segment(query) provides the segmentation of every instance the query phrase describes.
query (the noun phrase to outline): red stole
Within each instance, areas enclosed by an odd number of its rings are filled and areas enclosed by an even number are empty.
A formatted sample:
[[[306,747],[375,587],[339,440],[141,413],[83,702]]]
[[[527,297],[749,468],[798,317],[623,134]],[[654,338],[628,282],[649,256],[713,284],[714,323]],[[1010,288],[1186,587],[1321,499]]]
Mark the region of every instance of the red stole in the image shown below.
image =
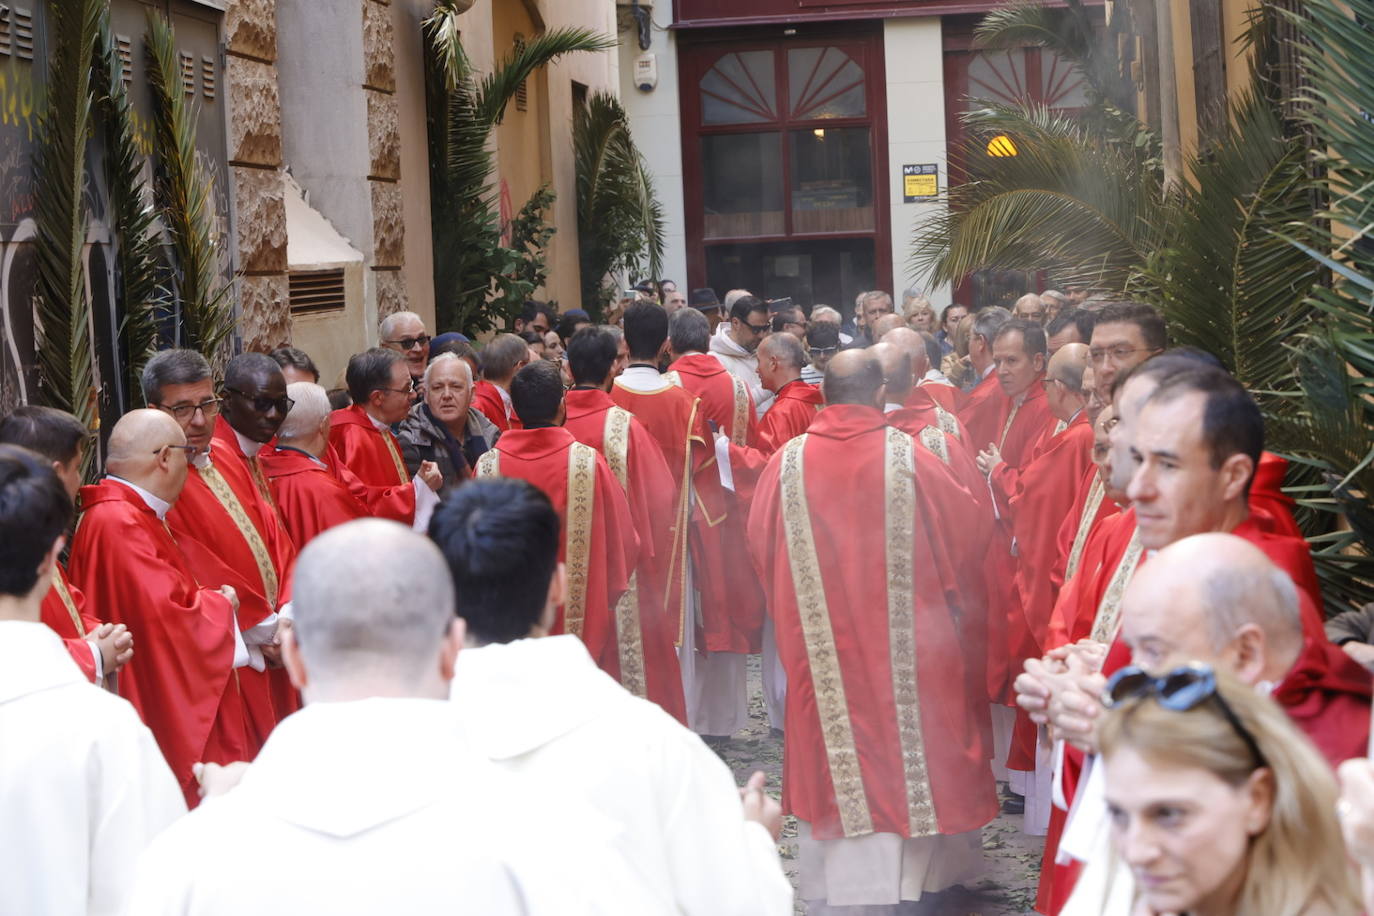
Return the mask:
[[[83,592],[101,595],[100,610],[106,621],[126,624],[136,639],[136,656],[119,674],[119,692],[137,708],[181,785],[189,807],[199,801],[191,767],[197,761],[227,763],[248,758],[243,709],[233,668],[235,623],[232,607],[214,583],[202,588],[173,537],[139,495],[121,483],[107,480],[79,492],[83,513],[72,546],[71,579]]]
[[[614,614],[615,604],[625,591],[638,556],[639,544],[625,494],[598,452],[579,443],[563,428],[512,429],[502,434],[495,448],[480,457],[476,471],[477,478],[504,477],[525,480],[545,493],[558,511],[563,530],[559,560],[566,564],[568,586],[564,605],[559,608],[552,634],[570,633],[581,638],[600,666],[618,673],[618,652]]]
[[[680,665],[673,647],[674,630],[666,612],[664,594],[673,539],[674,499],[676,488],[662,452],[645,427],[625,410],[618,407],[603,390],[570,390],[565,397],[566,415],[564,428],[576,439],[600,452],[625,492],[640,548],[634,575],[625,594],[615,606],[619,656],[613,673],[629,691],[657,703],[681,722],[686,722]]]
[[[314,460],[310,456],[292,449],[279,448],[272,453],[263,455],[260,460],[285,526],[294,543],[301,549],[323,531],[338,524],[368,516],[368,511],[330,467]]]
[[[1060,527],[1057,536],[1056,560],[1050,572],[1052,587],[1056,596],[1063,587],[1067,579],[1071,578],[1079,567],[1088,536],[1100,520],[1120,510],[1108,496],[1097,466],[1091,463],[1085,470],[1076,487],[1072,507]]]
[[[328,461],[354,494],[374,515],[408,524],[413,523],[416,509],[416,495],[402,458],[399,443],[389,430],[379,430],[362,407],[354,405],[331,413],[330,437],[331,455]]]
[[[960,555],[971,548],[957,533],[936,530],[934,523],[967,510],[966,498],[942,462],[893,427],[873,408],[841,404],[822,410],[805,436],[794,439],[772,458],[759,483],[749,525],[749,549],[766,591],[780,656],[788,677],[783,787],[783,808],[808,823],[819,840],[881,831],[912,837],[978,829],[996,813],[996,803],[978,719],[985,699],[967,695],[961,635],[956,622],[962,612],[963,590],[956,571]],[[845,481],[842,499],[835,493],[837,480]]]
[[[1336,645],[1325,639],[1306,639],[1299,659],[1274,691],[1273,696],[1294,722],[1314,743],[1333,768],[1346,760],[1367,755],[1370,726],[1371,674]]]
[[[753,400],[746,384],[729,373],[715,357],[700,353],[692,353],[678,358],[669,367],[668,377],[677,372],[680,385],[700,399],[700,409],[705,419],[713,422],[735,445],[757,447],[757,428]]]
[[[40,619],[62,639],[69,653],[88,681],[96,683],[96,666],[92,651],[93,644],[87,641],[86,635],[100,626],[102,621],[86,612],[86,599],[82,591],[71,584],[60,564],[56,564],[52,575],[53,583],[42,602]]]
[[[520,423],[507,406],[501,392],[496,385],[483,379],[474,383],[472,406],[478,409],[501,431],[520,427]]]
[[[1294,500],[1281,491],[1288,464],[1286,460],[1270,452],[1263,452],[1252,479],[1248,502],[1252,515],[1260,526],[1273,533],[1293,537],[1303,536],[1293,517]]]
[[[779,389],[773,402],[758,425],[759,450],[770,456],[791,439],[805,432],[824,405],[824,399],[818,387],[796,379]]]

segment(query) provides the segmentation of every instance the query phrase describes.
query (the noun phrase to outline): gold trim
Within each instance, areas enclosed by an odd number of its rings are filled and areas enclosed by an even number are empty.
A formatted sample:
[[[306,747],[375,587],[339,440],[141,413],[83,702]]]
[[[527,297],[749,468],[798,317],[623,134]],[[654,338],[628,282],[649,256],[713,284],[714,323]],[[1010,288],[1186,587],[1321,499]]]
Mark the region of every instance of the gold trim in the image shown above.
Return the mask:
[[[946,434],[939,429],[931,426],[926,426],[920,432],[920,440],[922,445],[946,464],[949,465],[949,457],[947,445]]]
[[[1065,431],[1068,427],[1068,423],[1063,420],[1058,420],[1051,436],[1057,436]]]
[[[998,442],[998,447],[999,451],[1004,446],[1005,440],[1013,424],[1019,410],[1020,404],[1013,404],[1010,412],[1005,424]]]
[[[894,702],[907,794],[910,837],[932,836],[939,832],[935,813],[922,733],[917,671],[913,546],[916,513],[914,447],[911,437],[890,426],[886,431],[884,483],[886,499],[885,524],[889,648]]]
[[[647,698],[641,619],[639,607],[637,573],[631,575],[625,592],[615,606],[615,617],[621,685],[634,695]],[[613,474],[628,496],[628,443],[631,413],[614,405],[607,412],[603,432],[604,455]]]
[[[584,628],[590,567],[591,540],[595,513],[595,491],[596,451],[583,443],[573,443],[569,448],[566,517],[565,528],[565,560],[568,589],[564,618],[564,631],[582,638]]]
[[[670,370],[662,374],[662,378],[666,380],[670,386],[682,388],[683,386],[680,373],[676,370]]]
[[[1120,607],[1125,588],[1131,579],[1143,553],[1143,546],[1136,531],[1132,535],[1126,551],[1118,565],[1098,607],[1091,632],[1091,638],[1095,641],[1105,644],[1110,642],[1115,636],[1120,613]]]
[[[390,432],[385,430],[377,430],[378,434],[381,436],[394,463],[398,476],[400,484],[404,485],[409,482],[410,477],[407,473],[404,462]]]
[[[617,406],[612,406],[607,412],[603,430],[603,438],[605,457],[611,470],[618,481],[628,494],[628,440],[631,416],[630,412]]]
[[[79,636],[84,638],[86,634],[85,627],[73,598],[58,568],[55,564],[52,575],[52,586],[69,615]]]
[[[936,404],[935,408],[939,430],[957,438],[961,438],[960,430],[958,421],[955,415]]]
[[[1067,562],[1064,580],[1066,584],[1077,572],[1084,548],[1095,518],[1105,494],[1105,489],[1099,474],[1095,472],[1088,496],[1081,514],[1075,536]]]
[[[700,402],[699,398],[694,398],[691,412],[688,419],[685,441],[684,463],[673,529],[674,538],[670,555],[665,596],[674,588],[674,574],[680,577],[680,591],[679,616],[675,646],[683,646],[689,608],[688,582],[686,566],[689,561],[689,527],[692,502],[691,496],[694,491],[692,464],[692,431]]]
[[[872,834],[873,825],[860,766],[819,563],[805,491],[803,452],[808,435],[804,434],[784,445],[780,479],[784,525],[791,573],[833,788],[845,837]]]
[[[480,479],[489,479],[501,477],[499,453],[496,449],[490,449],[479,456],[476,469],[476,477]]]
[[[270,608],[275,609],[279,583],[274,565],[261,534],[248,516],[238,497],[212,462],[196,469],[212,493],[228,514],[252,553],[264,588],[264,595]]]
[[[732,375],[728,375],[732,382],[733,392],[733,409],[731,440],[735,445],[742,447],[747,444],[748,418],[749,414],[749,399],[748,390],[743,381]]]

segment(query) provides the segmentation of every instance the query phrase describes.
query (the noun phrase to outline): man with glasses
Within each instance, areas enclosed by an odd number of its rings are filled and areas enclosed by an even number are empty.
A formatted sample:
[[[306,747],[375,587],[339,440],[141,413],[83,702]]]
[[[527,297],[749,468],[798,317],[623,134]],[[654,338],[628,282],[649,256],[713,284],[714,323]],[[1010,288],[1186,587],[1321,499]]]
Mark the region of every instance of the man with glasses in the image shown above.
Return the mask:
[[[709,351],[726,369],[729,373],[744,382],[753,401],[757,417],[761,417],[772,397],[771,393],[764,390],[758,375],[756,352],[761,341],[772,330],[767,305],[763,300],[748,294],[736,298],[730,308],[729,321],[718,326],[710,340]]]
[[[409,524],[422,531],[438,501],[437,492],[443,485],[443,476],[433,461],[422,461],[418,472],[412,477],[407,471],[399,442],[391,429],[407,417],[415,392],[406,360],[393,350],[374,347],[350,358],[345,374],[352,406],[332,412],[330,439],[334,465],[344,479],[352,478],[358,496],[374,515]]]
[[[101,615],[110,622],[124,624],[138,636],[138,662],[120,673],[118,692],[133,704],[154,735],[190,807],[199,802],[193,767],[198,762],[228,763],[248,758],[249,752],[239,674],[248,666],[249,654],[234,615],[240,604],[235,588],[224,579],[207,578],[196,572],[185,551],[189,545],[168,529],[166,518],[182,497],[190,472],[189,453],[196,452],[177,423],[162,410],[133,410],[116,422],[107,447],[106,478],[79,491],[83,513],[73,541],[69,574],[74,584],[85,593],[100,596]]]
[[[1129,370],[1162,352],[1168,345],[1164,320],[1157,310],[1147,304],[1128,302],[1116,302],[1106,305],[1098,314],[1091,333],[1091,356],[1095,383],[1101,399],[1106,403],[1116,376]]]
[[[281,671],[275,642],[279,611],[289,600],[288,582],[296,551],[274,507],[256,483],[235,431],[220,420],[226,401],[215,398],[211,367],[201,354],[181,348],[159,352],[148,362],[141,379],[146,402],[177,419],[196,453],[191,458],[187,480],[176,506],[167,514],[167,523],[200,581],[233,584],[240,602],[238,618],[250,656],[238,675],[248,719],[249,752],[253,754],[278,721],[295,708],[294,692]],[[231,360],[229,378],[248,391],[248,368],[256,364],[264,375],[279,382],[282,397],[286,393],[279,366],[268,356],[253,354]],[[231,395],[236,416],[258,436],[270,426],[272,435],[285,413],[275,406],[266,419],[255,415],[240,395]],[[253,457],[261,446],[250,440]],[[269,664],[278,672],[269,675]]]
[[[431,338],[426,331],[422,318],[416,313],[409,311],[401,311],[390,314],[381,320],[379,332],[381,346],[400,352],[404,357],[410,377],[417,386],[421,383],[425,369],[428,364]]]

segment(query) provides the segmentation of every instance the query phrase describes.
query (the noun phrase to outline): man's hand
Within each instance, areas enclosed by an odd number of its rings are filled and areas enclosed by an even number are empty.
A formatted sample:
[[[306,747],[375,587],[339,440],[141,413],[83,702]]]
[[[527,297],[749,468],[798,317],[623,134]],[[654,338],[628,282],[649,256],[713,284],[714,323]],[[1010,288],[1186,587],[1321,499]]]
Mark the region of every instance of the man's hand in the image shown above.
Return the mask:
[[[1345,643],[1340,647],[1353,659],[1367,669],[1374,669],[1374,645],[1362,642],[1351,641]]]
[[[103,673],[107,676],[114,673],[131,659],[133,654],[133,638],[124,624],[105,623],[86,635],[86,639],[93,644],[100,653]]]
[[[232,607],[235,612],[239,609],[240,603],[236,591],[232,586],[224,585],[217,590],[230,602]]]
[[[1091,753],[1096,751],[1096,727],[1104,708],[1102,700],[1106,679],[1076,656],[1070,656],[1067,662],[1068,669],[1066,673],[1054,677],[1051,689],[1052,696],[1048,711],[1049,721],[1055,737],[1064,739],[1085,752]]]
[[[1015,678],[1014,686],[1017,705],[1026,712],[1031,720],[1037,725],[1046,725],[1050,722],[1048,713],[1053,691],[1054,677],[1067,672],[1066,666],[1061,661],[1048,657],[1041,659],[1027,659],[1024,664],[1024,672]]]
[[[197,781],[199,794],[202,799],[224,794],[237,786],[250,767],[249,762],[237,761],[223,766],[215,763],[197,763],[193,765],[193,774]]]
[[[429,487],[432,491],[438,492],[443,485],[443,477],[436,463],[432,461],[422,461],[417,474],[425,485]]]
[[[746,820],[763,824],[776,843],[780,838],[782,826],[782,810],[779,803],[764,792],[766,777],[763,771],[755,771],[751,776],[746,786],[740,790]]]
[[[996,466],[1004,462],[1000,450],[995,444],[989,443],[987,448],[979,453],[976,462],[979,471],[986,476],[990,476]]]

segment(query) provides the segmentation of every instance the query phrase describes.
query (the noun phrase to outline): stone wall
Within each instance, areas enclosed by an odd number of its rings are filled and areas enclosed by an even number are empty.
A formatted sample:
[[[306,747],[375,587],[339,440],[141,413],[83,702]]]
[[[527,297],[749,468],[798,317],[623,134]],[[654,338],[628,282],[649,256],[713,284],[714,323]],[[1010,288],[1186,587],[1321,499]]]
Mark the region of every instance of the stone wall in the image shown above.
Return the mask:
[[[363,21],[364,91],[366,95],[370,185],[372,206],[374,251],[370,266],[373,276],[378,319],[408,306],[404,277],[404,215],[401,189],[399,117],[396,95],[394,32],[389,0],[361,0]]]

